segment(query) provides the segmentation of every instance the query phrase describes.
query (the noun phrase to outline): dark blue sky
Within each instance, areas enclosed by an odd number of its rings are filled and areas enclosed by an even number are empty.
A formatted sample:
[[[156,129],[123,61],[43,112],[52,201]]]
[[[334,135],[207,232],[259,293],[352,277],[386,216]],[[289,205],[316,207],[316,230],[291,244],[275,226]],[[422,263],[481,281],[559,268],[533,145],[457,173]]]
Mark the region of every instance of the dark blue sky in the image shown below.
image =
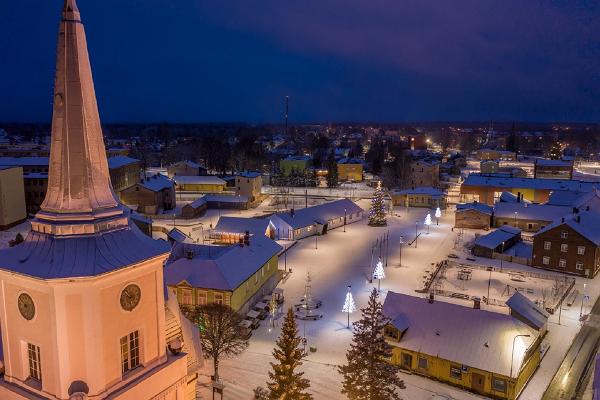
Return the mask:
[[[190,122],[221,121],[280,122],[284,95],[290,95],[291,121],[422,121],[449,120],[600,121],[600,1],[475,0],[469,1],[391,0],[223,0],[77,0],[86,28],[101,117],[104,122]],[[62,0],[0,0],[0,121],[50,121],[55,44]]]

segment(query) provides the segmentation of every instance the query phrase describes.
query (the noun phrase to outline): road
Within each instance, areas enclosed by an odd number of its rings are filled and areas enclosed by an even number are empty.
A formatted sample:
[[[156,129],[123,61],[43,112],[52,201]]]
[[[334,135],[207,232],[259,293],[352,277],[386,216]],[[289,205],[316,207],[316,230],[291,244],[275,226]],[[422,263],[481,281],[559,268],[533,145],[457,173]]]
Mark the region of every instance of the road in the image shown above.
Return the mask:
[[[575,338],[557,372],[548,387],[541,400],[568,400],[575,399],[581,391],[585,390],[585,384],[589,375],[589,370],[597,352],[600,341],[600,298],[593,307],[588,320]]]

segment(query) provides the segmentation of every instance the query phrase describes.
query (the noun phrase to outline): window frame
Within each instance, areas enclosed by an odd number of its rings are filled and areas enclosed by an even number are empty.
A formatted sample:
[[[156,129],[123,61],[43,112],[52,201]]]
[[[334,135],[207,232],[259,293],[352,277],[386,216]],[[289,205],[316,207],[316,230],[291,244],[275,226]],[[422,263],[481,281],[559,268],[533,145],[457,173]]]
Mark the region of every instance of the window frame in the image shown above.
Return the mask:
[[[418,356],[417,361],[418,361],[417,364],[418,369],[427,371],[428,369],[428,358],[422,356]],[[424,366],[422,365],[423,363],[424,361]]]
[[[551,250],[551,241],[544,241],[544,250]]]
[[[559,268],[566,269],[567,265],[567,263],[566,259],[561,258],[560,260],[559,258],[559,262],[558,264]]]
[[[543,256],[542,259],[542,264],[545,265],[550,265],[550,257],[548,256]]]
[[[40,383],[42,382],[41,352],[40,346],[31,343],[27,343],[27,349],[28,371],[28,378]]]
[[[580,255],[585,255],[585,253],[586,247],[584,246],[577,246],[577,254]]]
[[[508,383],[506,379],[501,378],[494,376],[492,378],[492,388],[495,392],[506,393],[508,387]],[[497,385],[498,381],[499,382],[503,383],[499,386]]]
[[[462,380],[462,368],[451,364],[450,367],[450,377],[453,379],[458,380]],[[455,373],[458,372],[458,374]]]
[[[137,368],[142,366],[141,359],[141,343],[139,331],[138,329],[120,338],[119,344],[121,356],[121,366],[122,376],[126,375]]]
[[[576,270],[581,271],[585,270],[584,269],[584,265],[583,262],[579,261],[577,261],[575,266]]]

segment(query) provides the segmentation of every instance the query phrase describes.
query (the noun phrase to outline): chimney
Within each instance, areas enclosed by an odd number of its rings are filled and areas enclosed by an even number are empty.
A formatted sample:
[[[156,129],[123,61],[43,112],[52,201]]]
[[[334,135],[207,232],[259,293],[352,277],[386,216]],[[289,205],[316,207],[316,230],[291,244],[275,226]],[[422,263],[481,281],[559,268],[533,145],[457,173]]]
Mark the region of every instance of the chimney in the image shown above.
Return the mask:
[[[480,309],[481,299],[478,297],[473,297],[473,308],[476,309]]]
[[[295,212],[294,208],[291,208],[290,210],[290,214],[293,218],[295,214]]]
[[[520,203],[521,201],[521,194],[519,191],[517,194],[517,202]]]
[[[244,239],[244,243],[246,246],[250,246],[250,235],[249,231],[245,231]]]
[[[565,222],[565,218],[563,216],[561,219],[562,224],[563,223]]]
[[[577,207],[573,207],[573,214],[578,214],[579,210]]]
[[[433,304],[434,300],[434,293],[432,292],[430,292],[429,296],[428,303]]]
[[[586,207],[586,211],[590,211],[590,207],[588,204]]]
[[[578,215],[576,217],[576,222],[579,223],[581,222],[581,217],[582,216]]]

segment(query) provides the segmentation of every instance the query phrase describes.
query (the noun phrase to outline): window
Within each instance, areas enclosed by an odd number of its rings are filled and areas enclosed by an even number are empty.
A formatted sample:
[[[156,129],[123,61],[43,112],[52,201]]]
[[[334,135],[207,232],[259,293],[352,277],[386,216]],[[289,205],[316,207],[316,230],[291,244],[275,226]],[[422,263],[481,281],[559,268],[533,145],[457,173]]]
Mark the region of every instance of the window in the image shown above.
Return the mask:
[[[134,369],[140,365],[139,333],[139,331],[135,331],[125,336],[120,339],[121,352],[122,368],[122,373],[124,374]]]
[[[29,374],[29,378],[33,379],[37,381],[41,382],[42,378],[41,371],[41,361],[40,350],[39,346],[28,343],[27,346],[28,354]]]
[[[184,305],[192,305],[192,293],[191,289],[187,288],[183,289],[179,289],[181,290],[181,303]]]
[[[562,231],[561,234],[561,238],[563,239],[567,239],[568,237],[568,232],[566,231]]]
[[[223,304],[223,294],[221,293],[215,293],[214,296],[214,303],[219,304]]]
[[[585,253],[585,246],[578,246],[577,249],[577,254],[580,255],[584,255]]]
[[[545,241],[544,244],[544,250],[550,250],[551,248],[551,242],[547,241]]]
[[[402,353],[402,366],[408,369],[412,368],[412,355],[406,353]]]
[[[254,275],[255,279],[255,284],[258,284],[258,279],[259,281],[258,277],[259,279],[259,274],[257,273]]]
[[[450,376],[454,379],[461,380],[462,378],[462,372],[460,367],[452,366],[450,368]]]
[[[566,253],[568,250],[568,245],[566,244],[561,244],[561,252]]]
[[[543,256],[542,261],[543,265],[549,265],[550,261],[550,257],[546,256]]]
[[[264,277],[265,273],[265,268],[263,267],[265,266],[261,267],[261,276]]]
[[[576,269],[581,271],[582,269],[583,271],[583,263],[579,261],[577,262],[576,263]]]
[[[198,290],[196,293],[196,300],[197,305],[203,305],[207,304],[207,292]]]
[[[418,360],[418,368],[423,370],[427,370],[428,368],[428,359],[424,357],[419,357]]]
[[[559,262],[559,267],[562,268],[566,268],[566,260],[564,259],[560,259]]]
[[[494,377],[492,381],[493,390],[496,391],[500,392],[505,393],[507,388],[507,384],[506,380]]]

